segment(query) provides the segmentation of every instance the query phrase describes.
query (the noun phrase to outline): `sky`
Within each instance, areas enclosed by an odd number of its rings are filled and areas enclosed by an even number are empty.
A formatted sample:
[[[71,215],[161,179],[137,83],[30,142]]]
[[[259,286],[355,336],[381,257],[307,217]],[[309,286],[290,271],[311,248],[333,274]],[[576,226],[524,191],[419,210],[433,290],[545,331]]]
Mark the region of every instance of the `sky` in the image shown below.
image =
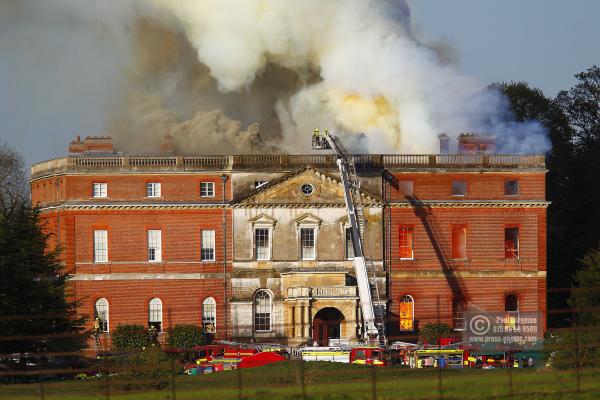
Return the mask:
[[[82,136],[104,134],[108,94],[119,85],[123,66],[116,55],[121,49],[112,46],[109,40],[96,42],[88,31],[93,24],[88,21],[35,20],[42,28],[43,35],[33,31],[28,27],[8,29],[0,8],[0,141],[5,141],[23,154],[27,165],[65,155],[68,143],[78,134]],[[501,81],[526,81],[553,97],[560,90],[571,88],[575,81],[573,75],[595,64],[600,64],[600,0],[409,0],[414,28],[418,36],[427,42],[442,42],[461,70],[485,83]],[[74,24],[76,34],[67,41],[57,41],[53,32],[66,24]],[[80,44],[93,43],[82,55]],[[0,0],[8,4],[13,0]],[[43,50],[34,52],[30,48]]]

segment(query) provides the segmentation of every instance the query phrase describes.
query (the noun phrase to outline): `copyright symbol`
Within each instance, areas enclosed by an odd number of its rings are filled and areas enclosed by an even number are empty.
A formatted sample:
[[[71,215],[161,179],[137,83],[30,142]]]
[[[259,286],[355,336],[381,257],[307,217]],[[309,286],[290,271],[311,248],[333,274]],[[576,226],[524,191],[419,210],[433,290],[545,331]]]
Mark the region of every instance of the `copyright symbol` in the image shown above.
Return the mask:
[[[471,318],[469,324],[470,329],[473,334],[480,336],[487,334],[490,329],[491,325],[490,320],[486,316],[482,315],[476,315]]]

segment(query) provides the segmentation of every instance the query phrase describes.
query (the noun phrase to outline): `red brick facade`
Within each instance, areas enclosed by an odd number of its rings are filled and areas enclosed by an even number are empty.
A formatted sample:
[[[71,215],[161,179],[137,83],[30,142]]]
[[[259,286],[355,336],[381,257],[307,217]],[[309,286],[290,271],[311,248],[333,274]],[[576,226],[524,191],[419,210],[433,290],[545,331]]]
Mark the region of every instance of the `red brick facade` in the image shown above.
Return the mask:
[[[88,327],[92,330],[95,301],[103,297],[109,304],[109,333],[120,323],[148,324],[150,299],[158,297],[162,301],[163,331],[179,323],[202,324],[202,302],[208,297],[215,298],[217,337],[226,338],[231,331],[231,283],[234,247],[233,212],[237,200],[249,191],[247,185],[236,189],[235,182],[240,176],[248,182],[265,179],[265,167],[250,157],[224,156],[223,164],[213,165],[212,159],[198,161],[172,157],[173,163],[165,167],[149,161],[143,167],[132,167],[129,159],[114,156],[95,163],[70,156],[62,165],[55,160],[33,166],[31,186],[33,204],[40,204],[46,228],[52,233],[51,246],[60,245],[66,270],[72,275],[70,291],[81,303],[80,313],[90,316]],[[516,295],[521,312],[540,312],[545,320],[546,260],[546,227],[545,170],[543,163],[518,165],[512,162],[490,167],[488,157],[478,164],[456,162],[443,168],[430,164],[437,156],[422,156],[429,164],[407,162],[405,167],[385,162],[385,156],[371,156],[369,189],[383,198],[384,210],[381,226],[385,239],[383,264],[387,275],[388,327],[390,338],[407,334],[399,330],[400,298],[408,294],[414,300],[414,327],[431,322],[454,323],[453,300],[491,312],[504,311],[506,295]],[[201,234],[203,230],[215,231],[214,261],[201,261]],[[160,262],[148,261],[148,230],[161,230],[161,256]],[[107,232],[107,262],[94,261],[94,230]],[[507,258],[506,228],[518,228],[518,256]],[[464,258],[455,259],[453,249],[457,245],[452,236],[455,227],[465,228]],[[275,160],[269,172],[283,174],[305,165],[290,166],[290,157]],[[400,228],[410,228],[412,252],[400,252]],[[147,197],[147,183],[161,183],[161,197]],[[214,182],[212,197],[200,196],[201,182]],[[106,183],[106,197],[93,197],[93,183]],[[518,181],[516,194],[506,194],[506,181]],[[453,182],[465,182],[466,191],[453,195]],[[326,157],[324,167],[335,172],[335,165]],[[227,177],[224,197],[222,175]],[[110,344],[110,335],[104,335],[105,344]],[[389,156],[393,161],[402,156]]]

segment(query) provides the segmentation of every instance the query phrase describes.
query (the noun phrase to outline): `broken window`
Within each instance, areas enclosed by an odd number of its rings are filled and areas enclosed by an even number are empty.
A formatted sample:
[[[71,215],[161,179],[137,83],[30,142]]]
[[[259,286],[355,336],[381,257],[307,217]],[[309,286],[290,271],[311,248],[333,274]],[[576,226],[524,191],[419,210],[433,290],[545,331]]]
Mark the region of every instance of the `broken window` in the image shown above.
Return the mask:
[[[203,331],[208,333],[212,333],[216,328],[216,300],[212,297],[208,297],[204,299],[202,306],[202,321]]]
[[[518,195],[519,193],[519,181],[517,180],[506,180],[505,183],[505,195]]]
[[[455,196],[465,196],[466,194],[466,190],[467,186],[466,181],[458,180],[460,181],[453,181],[452,184],[452,195]]]
[[[399,315],[400,321],[400,331],[414,331],[414,299],[409,295],[405,295],[400,298],[400,311]]]
[[[505,259],[519,259],[519,228],[512,227],[514,228],[505,228]]]
[[[413,227],[401,227],[399,230],[399,251],[401,259],[414,259],[413,248]]]
[[[466,226],[454,226],[452,229],[452,259],[467,259],[466,246]]]
[[[452,304],[453,324],[453,329],[458,330],[465,330],[464,307],[464,301],[461,299],[455,299]]]
[[[98,322],[98,332],[109,332],[108,318],[109,306],[107,299],[101,298],[95,302],[95,306],[94,310],[95,318]]]

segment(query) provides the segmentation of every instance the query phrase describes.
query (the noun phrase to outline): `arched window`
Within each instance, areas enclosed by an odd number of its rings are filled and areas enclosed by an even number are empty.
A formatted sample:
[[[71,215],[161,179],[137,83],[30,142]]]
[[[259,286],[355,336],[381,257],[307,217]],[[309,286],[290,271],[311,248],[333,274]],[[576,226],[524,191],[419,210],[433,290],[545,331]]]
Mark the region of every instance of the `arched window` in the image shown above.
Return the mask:
[[[148,318],[148,326],[156,328],[156,332],[162,332],[162,301],[158,298],[154,298],[149,301]]]
[[[216,328],[216,303],[215,299],[211,297],[208,297],[204,299],[202,306],[202,324],[204,332],[212,333]]]
[[[106,298],[99,298],[95,303],[94,311],[94,315],[95,321],[97,318],[97,328],[98,332],[109,332],[109,325],[108,321],[109,315],[109,304]]]
[[[260,290],[255,293],[254,299],[254,331],[271,331],[271,314],[272,306],[271,297],[269,293],[265,290]]]
[[[453,327],[456,330],[464,330],[465,328],[464,310],[465,306],[463,299],[454,299],[452,305]]]
[[[405,295],[400,298],[400,331],[414,331],[414,299],[409,295]]]
[[[509,294],[505,296],[505,312],[515,312],[515,313],[519,311],[519,301],[517,296],[513,294]]]

